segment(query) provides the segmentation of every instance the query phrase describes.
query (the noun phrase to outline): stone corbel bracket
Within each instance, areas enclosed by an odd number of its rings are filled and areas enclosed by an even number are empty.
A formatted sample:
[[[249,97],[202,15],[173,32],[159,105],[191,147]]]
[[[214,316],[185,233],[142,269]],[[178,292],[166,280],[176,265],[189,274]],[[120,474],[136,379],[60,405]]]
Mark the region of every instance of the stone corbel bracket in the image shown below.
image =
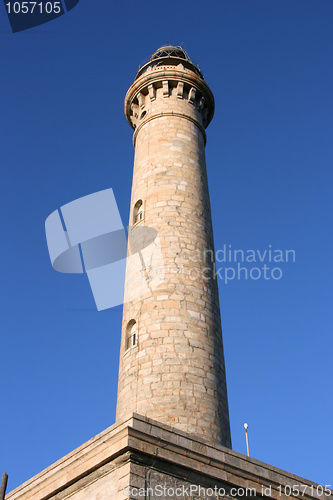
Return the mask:
[[[192,121],[198,126],[202,133],[206,143],[206,138],[205,129],[213,118],[215,105],[213,95],[210,89],[204,80],[191,70],[185,69],[181,64],[177,66],[154,68],[148,68],[146,72],[135,81],[128,91],[125,98],[125,114],[128,121],[131,126],[135,131],[133,139],[134,145],[139,131],[144,125],[155,118],[171,115],[182,116]],[[187,104],[180,111],[179,107],[180,100]]]

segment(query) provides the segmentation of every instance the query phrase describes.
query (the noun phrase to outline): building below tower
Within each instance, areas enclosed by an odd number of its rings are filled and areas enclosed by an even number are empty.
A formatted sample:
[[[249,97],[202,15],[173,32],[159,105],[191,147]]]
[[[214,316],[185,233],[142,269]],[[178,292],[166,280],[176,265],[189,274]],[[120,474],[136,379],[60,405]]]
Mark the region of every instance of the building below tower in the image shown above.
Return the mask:
[[[7,495],[5,500],[132,500],[140,498],[147,500],[205,500],[241,500],[245,498],[258,498],[267,497],[277,500],[286,499],[294,496],[303,500],[318,499],[333,500],[333,495],[326,490],[314,483],[241,454],[219,445],[213,446],[200,438],[134,413],[126,422],[114,425],[98,435]]]

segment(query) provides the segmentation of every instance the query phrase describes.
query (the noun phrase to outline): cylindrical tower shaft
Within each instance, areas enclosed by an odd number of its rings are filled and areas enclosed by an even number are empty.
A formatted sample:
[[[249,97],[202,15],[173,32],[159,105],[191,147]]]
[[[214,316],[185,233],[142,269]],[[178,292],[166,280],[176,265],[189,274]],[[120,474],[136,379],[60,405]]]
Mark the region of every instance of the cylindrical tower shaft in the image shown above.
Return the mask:
[[[191,63],[184,49],[168,46],[159,49],[139,72],[125,99],[126,117],[134,129],[135,155],[129,226],[133,241],[139,228],[153,228],[157,233],[163,258],[163,281],[156,287],[149,285],[149,280],[158,259],[140,260],[141,266],[128,262],[126,272],[125,297],[120,358],[117,410],[117,422],[123,421],[135,412],[205,438],[209,442],[231,447],[227,394],[218,291],[215,274],[214,246],[205,160],[205,129],[214,113],[214,98],[200,71]],[[141,293],[137,293],[140,281],[148,283]]]

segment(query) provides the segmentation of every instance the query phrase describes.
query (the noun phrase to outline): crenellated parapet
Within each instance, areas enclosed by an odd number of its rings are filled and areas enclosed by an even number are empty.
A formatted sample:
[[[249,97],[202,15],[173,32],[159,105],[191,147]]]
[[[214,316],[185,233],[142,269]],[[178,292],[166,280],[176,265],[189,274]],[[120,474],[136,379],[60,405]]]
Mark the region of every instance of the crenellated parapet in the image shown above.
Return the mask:
[[[201,131],[206,142],[205,129],[213,118],[214,110],[214,96],[203,78],[201,73],[192,63],[176,57],[171,58],[165,57],[160,59],[159,64],[154,60],[146,65],[140,72],[127,93],[125,100],[125,114],[129,123],[135,131],[133,139],[134,143],[141,128],[150,121],[159,117],[172,115],[186,118],[196,124]]]

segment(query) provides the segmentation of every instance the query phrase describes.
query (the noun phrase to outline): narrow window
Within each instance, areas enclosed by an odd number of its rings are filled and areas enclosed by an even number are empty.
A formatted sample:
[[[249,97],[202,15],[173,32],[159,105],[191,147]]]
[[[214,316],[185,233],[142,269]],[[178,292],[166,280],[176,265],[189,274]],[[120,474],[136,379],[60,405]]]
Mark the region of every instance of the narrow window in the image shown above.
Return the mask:
[[[143,204],[142,200],[138,200],[134,207],[133,219],[133,223],[135,224],[143,220]]]
[[[135,320],[131,320],[128,324],[126,330],[126,350],[136,345],[137,341],[137,324]]]

